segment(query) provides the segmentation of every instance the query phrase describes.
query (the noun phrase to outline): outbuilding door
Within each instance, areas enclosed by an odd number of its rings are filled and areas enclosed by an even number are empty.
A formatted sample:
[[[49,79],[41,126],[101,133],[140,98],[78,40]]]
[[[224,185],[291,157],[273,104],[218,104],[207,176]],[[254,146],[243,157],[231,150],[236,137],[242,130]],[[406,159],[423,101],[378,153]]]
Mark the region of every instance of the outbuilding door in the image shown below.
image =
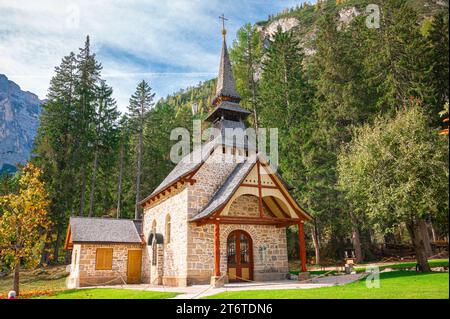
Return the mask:
[[[137,284],[141,282],[141,269],[142,255],[142,251],[140,250],[128,250],[127,276],[127,283],[130,284]]]
[[[244,231],[240,230],[235,230],[228,236],[227,243],[227,269],[228,277],[230,281],[249,281],[253,280],[253,255],[252,240],[248,233]]]

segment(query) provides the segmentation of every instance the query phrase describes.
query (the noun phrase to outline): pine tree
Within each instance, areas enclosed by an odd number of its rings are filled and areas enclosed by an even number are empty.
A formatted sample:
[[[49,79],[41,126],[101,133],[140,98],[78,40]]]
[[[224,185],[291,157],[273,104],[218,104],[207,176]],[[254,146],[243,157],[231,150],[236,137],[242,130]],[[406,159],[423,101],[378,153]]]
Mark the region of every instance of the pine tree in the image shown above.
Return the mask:
[[[242,99],[241,104],[253,112],[253,123],[256,130],[258,130],[259,125],[258,112],[258,106],[257,101],[258,97],[257,92],[257,74],[261,67],[261,61],[263,54],[263,46],[260,36],[255,27],[250,24],[247,24],[239,29],[237,35],[237,40],[234,41],[232,49],[230,51],[230,57],[233,62],[233,71],[236,81],[236,85]]]
[[[137,147],[136,184],[135,191],[136,189],[135,212],[135,219],[140,219],[138,203],[140,202],[141,181],[142,165],[143,139],[143,134],[146,116],[153,104],[153,99],[155,95],[147,82],[143,80],[138,85],[135,92],[130,99],[130,104],[128,108],[130,121],[135,128],[135,133],[137,136],[138,142]]]
[[[80,49],[77,58],[77,80],[75,89],[75,93],[77,98],[77,116],[76,120],[77,136],[76,162],[79,173],[80,183],[80,189],[79,216],[83,216],[84,210],[86,185],[88,172],[87,171],[93,154],[92,143],[95,125],[92,125],[95,112],[96,91],[100,78],[100,74],[102,67],[96,60],[95,54],[91,52],[89,35],[87,36],[84,47]]]
[[[61,64],[55,68],[55,74],[51,80],[46,102],[43,104],[40,119],[40,124],[35,141],[34,152],[37,156],[32,160],[44,171],[44,176],[50,196],[50,212],[49,217],[54,224],[47,234],[47,239],[42,255],[42,263],[48,263],[48,254],[52,240],[52,233],[56,233],[56,240],[54,241],[53,260],[57,263],[59,256],[59,248],[62,241],[64,228],[66,224],[68,214],[73,214],[76,208],[75,187],[76,174],[75,163],[75,155],[77,139],[77,112],[75,91],[76,83],[76,58],[74,52],[63,58]]]
[[[449,101],[449,30],[449,18],[441,12],[434,17],[429,31],[428,40],[429,46],[431,49],[430,62],[432,65],[432,80],[436,95],[436,108],[443,107],[445,103]]]
[[[429,62],[431,52],[426,39],[421,33],[417,12],[409,6],[406,0],[380,0],[378,4],[383,10],[379,29],[371,29],[368,39],[369,53],[364,62],[371,85],[378,89],[378,106],[382,112],[391,112],[408,103],[412,99],[420,99],[424,107],[428,109],[430,114],[436,115],[443,106],[434,107],[435,93],[432,83],[432,68]]]
[[[116,103],[112,96],[113,91],[111,87],[108,86],[104,80],[101,80],[96,92],[95,110],[94,111],[93,122],[95,126],[94,139],[94,158],[92,172],[90,191],[89,217],[93,217],[94,203],[94,194],[99,158],[101,158],[105,161],[112,158],[115,152],[110,152],[111,149],[115,151],[118,137],[117,120],[119,116]],[[112,166],[110,165],[106,165],[106,170]]]

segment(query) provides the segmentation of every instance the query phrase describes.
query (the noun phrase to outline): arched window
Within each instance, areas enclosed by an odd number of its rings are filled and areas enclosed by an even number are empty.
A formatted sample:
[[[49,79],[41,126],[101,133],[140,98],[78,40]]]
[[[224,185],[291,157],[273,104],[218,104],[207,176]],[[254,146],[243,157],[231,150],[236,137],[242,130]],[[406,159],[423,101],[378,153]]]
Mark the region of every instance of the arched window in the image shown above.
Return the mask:
[[[171,218],[169,214],[167,214],[165,224],[165,236],[166,244],[170,243],[171,237]]]

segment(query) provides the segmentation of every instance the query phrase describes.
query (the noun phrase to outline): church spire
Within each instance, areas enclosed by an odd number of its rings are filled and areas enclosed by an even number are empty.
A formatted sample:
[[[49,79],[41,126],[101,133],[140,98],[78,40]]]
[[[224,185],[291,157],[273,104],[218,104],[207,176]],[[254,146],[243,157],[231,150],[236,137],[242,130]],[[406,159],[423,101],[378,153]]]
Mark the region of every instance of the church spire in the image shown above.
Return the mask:
[[[222,33],[223,39],[219,71],[215,96],[212,102],[214,109],[204,120],[215,124],[218,121],[225,120],[237,122],[240,122],[246,118],[251,112],[241,107],[239,103],[241,99],[239,94],[236,89],[235,82],[229,57],[225,38],[226,34],[225,23],[226,19],[223,14],[220,18],[222,21]]]
[[[236,89],[235,82],[229,57],[226,42],[226,37],[225,20],[228,20],[223,15],[219,17],[222,21],[222,33],[223,39],[222,48],[219,71],[217,85],[216,90],[216,94],[212,102],[214,106],[218,105],[221,101],[228,101],[232,102],[239,103],[241,99]]]

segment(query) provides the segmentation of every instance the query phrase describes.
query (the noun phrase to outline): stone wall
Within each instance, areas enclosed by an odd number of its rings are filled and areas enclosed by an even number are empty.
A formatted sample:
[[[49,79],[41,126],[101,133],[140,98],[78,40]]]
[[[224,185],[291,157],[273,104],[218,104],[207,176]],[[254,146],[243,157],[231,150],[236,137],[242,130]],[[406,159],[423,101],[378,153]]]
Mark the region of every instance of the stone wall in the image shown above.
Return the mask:
[[[171,197],[168,198],[154,206],[144,210],[144,219],[143,230],[146,243],[143,253],[143,281],[147,283],[156,284],[178,285],[182,286],[186,285],[187,267],[187,223],[188,191],[185,187],[185,189]],[[157,245],[158,252],[157,265],[152,265],[152,250],[151,243],[147,244],[154,220],[156,223],[156,232],[164,236],[164,243]],[[170,243],[167,243],[166,232],[166,216],[170,213],[171,227]]]
[[[71,266],[73,270],[69,278],[69,287],[85,287],[99,285],[121,284],[127,282],[127,272],[128,250],[133,249],[142,249],[142,246],[138,244],[74,244],[72,255],[72,264]],[[96,248],[113,248],[112,270],[96,270]]]
[[[222,162],[219,158],[223,156],[220,146],[208,159],[193,176],[195,184],[186,186],[183,190],[144,210],[144,238],[147,242],[154,221],[156,221],[156,232],[165,236],[165,226],[167,213],[171,215],[171,239],[170,243],[159,244],[157,265],[153,266],[151,261],[152,253],[152,246],[146,244],[143,255],[143,281],[147,283],[182,286],[193,284],[204,284],[209,283],[214,271],[214,238],[213,225],[198,226],[188,221],[205,207],[210,201],[213,195],[233,171],[237,164],[229,160]],[[285,228],[263,225],[221,225],[220,235],[221,247],[221,272],[225,274],[227,270],[226,255],[227,251],[226,242],[230,232],[237,229],[246,230],[253,239],[254,280],[271,280],[284,278],[288,272],[287,248]],[[232,205],[230,211],[233,216],[259,216],[258,200],[256,196],[245,195],[238,198]]]
[[[254,280],[257,281],[285,279],[288,272],[288,263],[286,233],[286,228],[280,228],[270,225],[220,225],[220,248],[221,256],[220,260],[221,272],[223,274],[227,272],[227,239],[229,234],[235,230],[244,230],[252,237],[253,247]],[[208,284],[214,271],[214,225],[197,226],[191,223],[189,231],[192,243],[191,252],[188,261],[188,272],[189,284]]]
[[[188,187],[189,194],[188,196],[189,200],[188,215],[189,219],[202,210],[210,201],[213,195],[229,176],[237,165],[236,162],[233,162],[233,157],[229,154],[226,155],[222,154],[221,147],[218,147],[215,151],[205,162],[198,171],[194,174],[193,178],[197,181]]]
[[[227,216],[233,216],[254,217],[259,217],[259,197],[252,195],[242,195],[237,198],[231,204],[227,214]],[[271,215],[264,206],[263,208],[264,216],[271,216]]]

